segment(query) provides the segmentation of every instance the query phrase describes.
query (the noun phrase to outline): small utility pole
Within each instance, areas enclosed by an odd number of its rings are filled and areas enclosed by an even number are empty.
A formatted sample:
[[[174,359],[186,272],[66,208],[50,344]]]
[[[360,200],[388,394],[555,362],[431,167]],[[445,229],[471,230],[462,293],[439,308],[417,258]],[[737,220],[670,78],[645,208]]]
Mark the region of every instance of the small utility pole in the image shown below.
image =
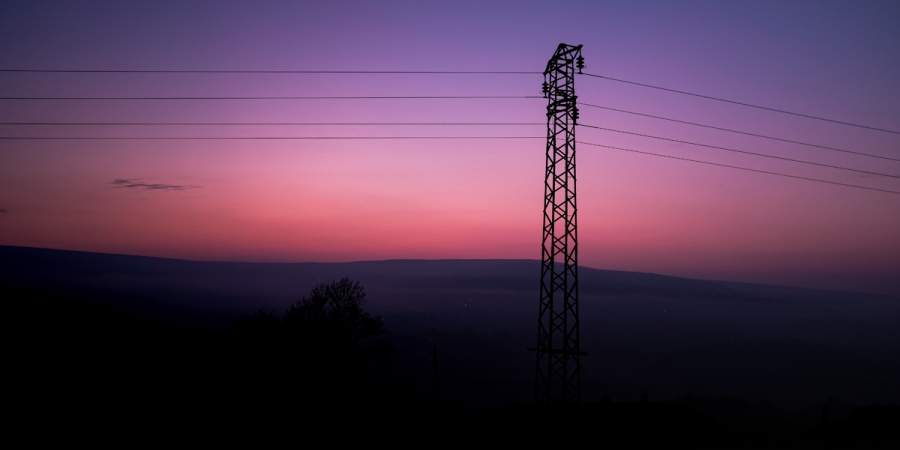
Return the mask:
[[[560,44],[544,70],[543,93],[548,100],[547,113],[548,125],[544,201],[542,259],[537,346],[529,350],[536,351],[535,400],[536,404],[569,403],[580,403],[580,356],[587,354],[581,352],[579,339],[576,183],[575,148],[575,130],[578,114],[574,83],[576,64],[579,71],[583,67],[582,46]]]

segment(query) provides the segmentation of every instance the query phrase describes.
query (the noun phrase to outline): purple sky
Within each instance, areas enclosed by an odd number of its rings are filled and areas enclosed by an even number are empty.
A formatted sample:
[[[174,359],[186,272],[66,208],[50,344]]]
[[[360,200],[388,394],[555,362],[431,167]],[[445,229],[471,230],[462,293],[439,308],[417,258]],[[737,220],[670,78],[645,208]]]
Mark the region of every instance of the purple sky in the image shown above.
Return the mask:
[[[304,2],[27,2],[0,4],[0,68],[92,69],[453,70],[541,71],[558,43],[583,44],[587,72],[896,130],[900,125],[900,2]],[[0,141],[0,244],[212,260],[275,261],[342,261],[399,258],[539,258],[544,159],[543,139],[484,141]],[[900,279],[900,196],[707,166],[580,145],[578,155],[580,260],[586,266],[696,277],[873,290]],[[1,121],[264,122],[543,122],[546,103],[543,99],[506,100],[260,101],[0,101]],[[541,75],[12,74],[0,73],[1,96],[540,95]],[[580,76],[575,82],[580,101],[874,154],[900,158],[900,135],[836,125]],[[544,127],[45,127],[0,125],[2,136],[414,136],[544,136]],[[878,172],[900,175],[900,162],[867,158],[583,107],[582,123]],[[900,180],[741,155],[580,127],[578,140],[898,191]]]

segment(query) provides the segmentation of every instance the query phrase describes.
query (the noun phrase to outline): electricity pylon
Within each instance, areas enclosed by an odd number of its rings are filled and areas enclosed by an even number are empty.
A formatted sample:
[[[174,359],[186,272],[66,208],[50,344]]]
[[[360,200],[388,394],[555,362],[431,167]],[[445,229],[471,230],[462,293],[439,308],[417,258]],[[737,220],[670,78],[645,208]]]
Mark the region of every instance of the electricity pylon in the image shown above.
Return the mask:
[[[583,67],[582,46],[560,44],[544,70],[543,92],[548,101],[547,114],[548,124],[544,202],[542,259],[537,346],[532,349],[536,354],[535,403],[540,404],[567,403],[580,403],[580,357],[587,354],[580,351],[579,339],[576,187],[575,142],[575,128],[578,117],[574,84],[576,61],[579,71]]]

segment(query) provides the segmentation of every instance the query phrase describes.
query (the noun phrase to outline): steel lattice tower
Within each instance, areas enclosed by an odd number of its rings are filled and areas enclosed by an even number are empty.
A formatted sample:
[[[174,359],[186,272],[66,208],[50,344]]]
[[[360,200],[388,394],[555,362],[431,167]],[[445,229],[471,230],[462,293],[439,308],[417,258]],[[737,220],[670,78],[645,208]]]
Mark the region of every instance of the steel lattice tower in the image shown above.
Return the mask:
[[[575,130],[578,114],[574,84],[576,61],[579,70],[583,67],[582,46],[560,44],[545,68],[543,90],[548,100],[547,114],[548,124],[544,202],[542,259],[538,332],[536,351],[535,403],[540,404],[580,402],[580,357],[586,354],[580,351],[579,336],[576,191]]]

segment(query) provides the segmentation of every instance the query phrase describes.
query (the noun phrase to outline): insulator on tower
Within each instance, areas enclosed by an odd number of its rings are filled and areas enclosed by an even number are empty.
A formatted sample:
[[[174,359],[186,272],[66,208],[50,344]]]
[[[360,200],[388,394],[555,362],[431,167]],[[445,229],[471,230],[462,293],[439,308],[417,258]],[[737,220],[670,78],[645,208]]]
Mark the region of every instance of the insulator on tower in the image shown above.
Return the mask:
[[[584,67],[584,60],[583,56],[578,56],[577,59],[577,63],[576,67],[578,68],[579,72],[579,74],[582,74],[582,70]]]

